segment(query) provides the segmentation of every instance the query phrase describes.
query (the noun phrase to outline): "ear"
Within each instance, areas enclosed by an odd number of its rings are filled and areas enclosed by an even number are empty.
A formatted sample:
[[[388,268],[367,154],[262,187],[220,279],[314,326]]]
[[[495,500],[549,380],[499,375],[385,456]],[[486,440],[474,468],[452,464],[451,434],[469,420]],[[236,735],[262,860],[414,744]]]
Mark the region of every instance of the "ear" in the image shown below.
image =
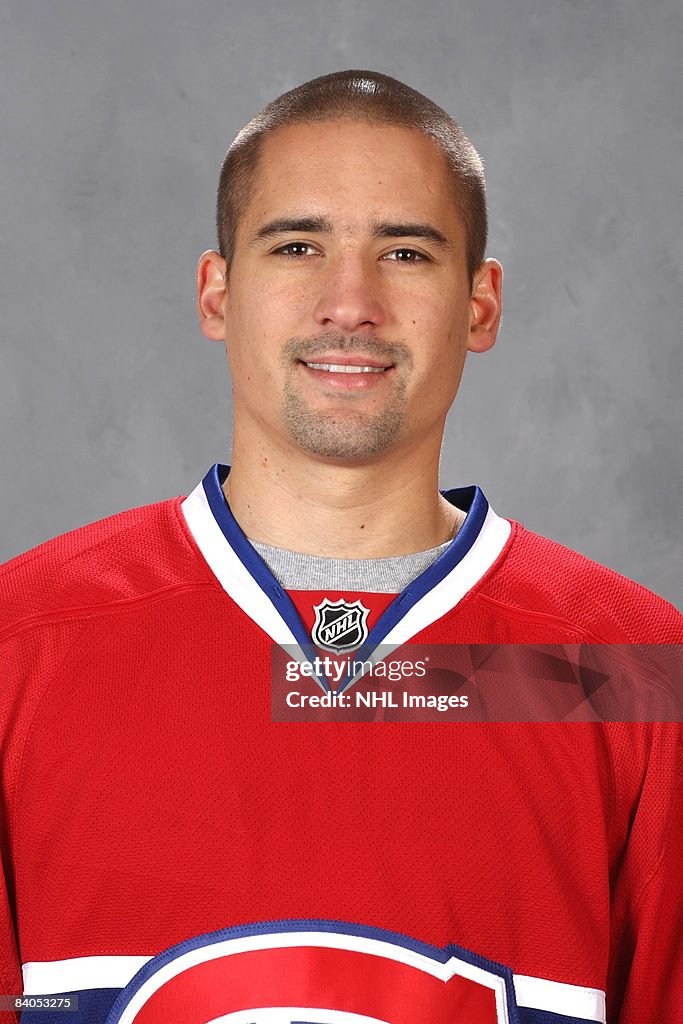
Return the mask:
[[[197,268],[197,307],[201,332],[211,340],[224,340],[225,333],[224,314],[224,301],[226,293],[226,262],[220,254],[212,249],[201,254]]]
[[[495,344],[502,313],[502,286],[503,272],[501,264],[496,259],[486,259],[474,273],[470,304],[470,323],[467,349],[472,352],[485,352]]]

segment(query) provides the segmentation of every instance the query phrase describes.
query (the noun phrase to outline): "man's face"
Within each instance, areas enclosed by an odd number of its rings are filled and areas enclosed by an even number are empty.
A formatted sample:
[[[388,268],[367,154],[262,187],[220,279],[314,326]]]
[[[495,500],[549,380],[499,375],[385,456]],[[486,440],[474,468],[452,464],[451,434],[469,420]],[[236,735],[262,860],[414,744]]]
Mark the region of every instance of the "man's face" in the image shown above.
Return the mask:
[[[222,308],[224,335],[233,378],[236,436],[242,430],[252,443],[260,438],[334,462],[368,461],[387,451],[407,449],[430,437],[439,445],[446,414],[457,392],[467,349],[478,347],[466,263],[464,232],[447,179],[445,161],[436,144],[415,130],[341,120],[322,124],[291,125],[277,130],[263,144],[253,193],[240,220]]]

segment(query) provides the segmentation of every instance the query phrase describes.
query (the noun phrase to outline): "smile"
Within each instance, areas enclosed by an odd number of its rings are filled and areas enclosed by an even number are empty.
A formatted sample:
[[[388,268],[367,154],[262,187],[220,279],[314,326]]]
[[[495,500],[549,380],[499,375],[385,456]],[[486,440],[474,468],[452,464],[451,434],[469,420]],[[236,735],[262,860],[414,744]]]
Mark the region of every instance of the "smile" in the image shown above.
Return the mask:
[[[334,373],[380,373],[385,371],[388,367],[382,367],[366,365],[336,364],[330,364],[307,362],[304,364],[313,369]]]

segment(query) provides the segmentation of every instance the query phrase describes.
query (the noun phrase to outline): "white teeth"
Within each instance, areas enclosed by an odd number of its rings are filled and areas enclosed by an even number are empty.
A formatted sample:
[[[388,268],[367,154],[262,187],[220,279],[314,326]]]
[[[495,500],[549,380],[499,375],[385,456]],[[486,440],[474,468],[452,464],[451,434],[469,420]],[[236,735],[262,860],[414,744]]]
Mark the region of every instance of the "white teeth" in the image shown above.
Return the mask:
[[[329,372],[342,373],[376,373],[384,371],[385,367],[362,366],[343,364],[324,364],[308,362],[306,364],[308,367]]]

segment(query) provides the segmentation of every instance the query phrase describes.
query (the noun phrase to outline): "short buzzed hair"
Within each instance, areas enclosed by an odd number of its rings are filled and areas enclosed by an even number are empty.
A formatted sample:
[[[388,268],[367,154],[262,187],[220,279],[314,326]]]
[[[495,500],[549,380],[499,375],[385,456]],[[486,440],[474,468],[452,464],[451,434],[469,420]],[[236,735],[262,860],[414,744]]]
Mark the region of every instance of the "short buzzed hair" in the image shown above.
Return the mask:
[[[481,158],[459,124],[432,100],[396,79],[374,71],[343,70],[313,79],[277,97],[239,132],[225,156],[219,179],[216,216],[219,251],[228,264],[228,273],[233,258],[238,221],[250,199],[257,173],[262,142],[274,130],[289,124],[324,122],[345,118],[419,130],[438,144],[445,158],[453,189],[453,198],[465,228],[467,271],[471,288],[475,270],[484,260],[487,237],[487,214],[484,172]]]

